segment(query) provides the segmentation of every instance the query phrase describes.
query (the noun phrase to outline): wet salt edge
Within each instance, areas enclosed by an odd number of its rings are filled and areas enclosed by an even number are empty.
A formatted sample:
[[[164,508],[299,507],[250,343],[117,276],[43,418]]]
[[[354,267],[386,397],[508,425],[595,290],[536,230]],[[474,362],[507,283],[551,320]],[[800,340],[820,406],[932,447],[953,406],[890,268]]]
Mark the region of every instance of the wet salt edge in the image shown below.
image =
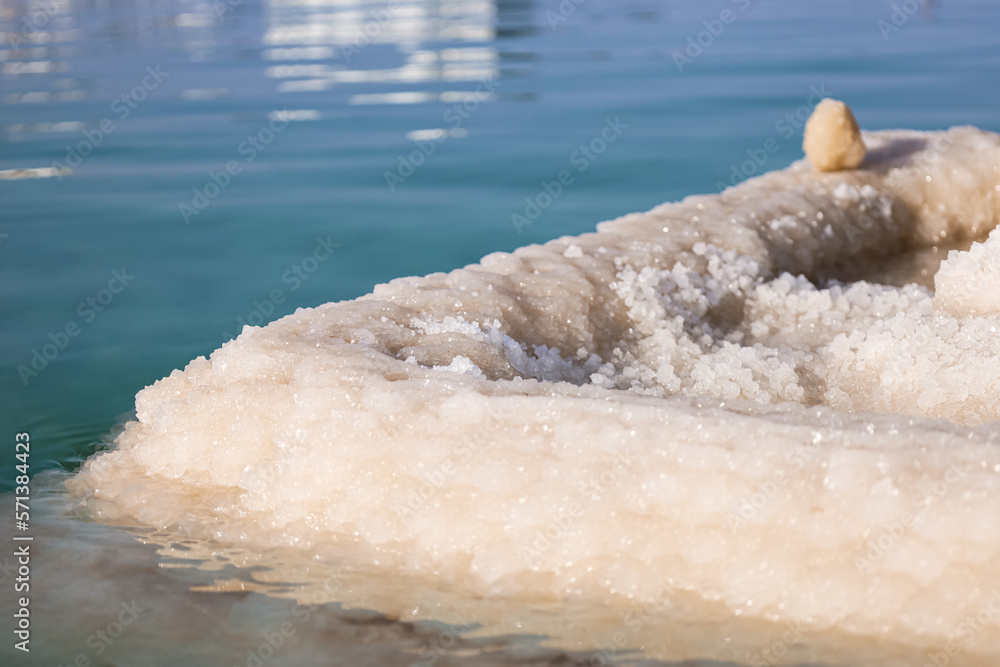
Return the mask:
[[[935,290],[837,279],[870,273],[909,249],[976,239],[1000,223],[1000,138],[969,127],[938,133],[895,131],[864,134],[868,155],[861,170],[822,173],[801,162],[713,196],[694,197],[599,225],[599,232],[497,254],[456,272],[393,281],[361,299],[299,311],[262,329],[248,327],[238,339],[139,393],[136,414],[110,452],[96,455],[67,485],[99,521],[167,528],[204,542],[373,562],[388,575],[428,579],[465,594],[526,602],[547,600],[656,601],[667,581],[694,618],[731,614],[779,623],[802,622],[811,633],[878,634],[922,646],[940,646],[1000,588],[993,561],[999,554],[997,418],[1000,402],[997,320],[1000,235],[948,256],[935,277]],[[963,653],[1000,654],[1000,627],[989,625],[963,642]],[[699,657],[692,649],[659,657]]]

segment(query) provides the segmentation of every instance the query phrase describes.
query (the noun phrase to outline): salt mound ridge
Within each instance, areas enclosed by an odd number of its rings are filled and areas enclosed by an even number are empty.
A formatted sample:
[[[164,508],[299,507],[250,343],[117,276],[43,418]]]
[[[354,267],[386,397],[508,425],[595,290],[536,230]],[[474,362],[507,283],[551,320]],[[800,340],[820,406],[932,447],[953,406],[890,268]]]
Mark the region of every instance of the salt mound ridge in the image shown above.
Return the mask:
[[[255,549],[281,548],[375,562],[387,572],[426,576],[475,595],[531,599],[657,600],[663,582],[734,614],[864,635],[891,633],[899,641],[942,646],[1000,590],[1000,428],[1000,235],[948,256],[929,289],[933,268],[924,267],[923,286],[860,281],[889,274],[926,249],[983,240],[1000,221],[1000,136],[972,128],[936,133],[866,132],[867,159],[859,170],[819,174],[803,161],[712,196],[697,196],[599,225],[598,232],[487,256],[480,263],[450,273],[395,280],[356,300],[306,309],[238,338],[138,393],[135,416],[109,450],[92,458],[68,485],[101,521],[169,527],[194,538]],[[964,637],[961,651],[1000,652],[1000,622]]]

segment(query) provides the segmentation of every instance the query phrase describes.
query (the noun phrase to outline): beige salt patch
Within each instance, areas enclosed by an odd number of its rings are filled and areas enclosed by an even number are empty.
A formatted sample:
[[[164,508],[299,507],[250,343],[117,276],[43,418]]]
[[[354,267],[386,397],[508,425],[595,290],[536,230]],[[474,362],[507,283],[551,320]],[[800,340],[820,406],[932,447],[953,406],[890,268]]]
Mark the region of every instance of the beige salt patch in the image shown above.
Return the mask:
[[[819,171],[827,172],[853,169],[859,166],[864,159],[866,151],[858,125],[849,106],[841,101],[826,98],[819,103],[806,124],[803,143],[803,148],[811,164]]]

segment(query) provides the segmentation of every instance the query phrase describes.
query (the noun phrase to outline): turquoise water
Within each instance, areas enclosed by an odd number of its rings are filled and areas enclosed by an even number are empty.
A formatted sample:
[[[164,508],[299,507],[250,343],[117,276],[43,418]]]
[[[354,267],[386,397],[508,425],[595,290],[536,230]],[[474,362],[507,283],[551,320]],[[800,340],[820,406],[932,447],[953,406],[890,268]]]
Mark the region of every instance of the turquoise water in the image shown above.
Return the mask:
[[[244,322],[260,324],[304,307],[358,296],[394,277],[445,271],[476,261],[486,253],[591,230],[598,222],[784,166],[800,157],[801,125],[819,94],[848,100],[863,127],[935,129],[966,123],[1000,132],[1000,9],[994,0],[894,3],[869,0],[770,2],[764,0],[519,2],[332,2],[0,2],[0,276],[0,373],[4,400],[0,491],[14,488],[13,434],[31,432],[33,471],[75,468],[133,408],[135,392],[237,334]],[[172,619],[189,601],[185,590],[171,591],[160,611]],[[91,538],[124,549],[123,535],[98,526]],[[149,656],[171,639],[152,632],[139,649]],[[219,617],[226,600],[199,601]],[[252,600],[241,613],[263,618]]]
[[[132,406],[135,391],[217,347],[247,321],[257,324],[306,306],[355,297],[394,277],[453,269],[495,251],[592,229],[597,222],[785,165],[800,156],[800,123],[816,91],[850,101],[864,128],[941,128],[962,123],[1000,130],[1000,9],[990,0],[926,3],[912,14],[894,14],[890,3],[864,0],[799,3],[742,0],[710,2],[531,2],[406,2],[385,20],[386,3],[218,3],[2,3],[0,29],[6,31],[0,66],[0,170],[75,166],[70,174],[0,182],[0,285],[3,307],[0,353],[5,401],[2,433],[32,432],[35,469],[75,466]],[[215,193],[212,177],[233,161],[240,170],[203,210],[194,209],[195,189]],[[565,169],[573,181],[546,209],[528,206]],[[409,174],[399,159],[418,149],[421,129],[429,156],[401,183],[385,174]],[[616,118],[620,134],[599,153],[576,154]],[[118,294],[104,292],[115,271],[125,271],[128,285]],[[319,238],[337,246],[324,262],[312,261]],[[272,135],[269,114],[292,112]],[[10,461],[4,460],[3,489],[11,487]]]

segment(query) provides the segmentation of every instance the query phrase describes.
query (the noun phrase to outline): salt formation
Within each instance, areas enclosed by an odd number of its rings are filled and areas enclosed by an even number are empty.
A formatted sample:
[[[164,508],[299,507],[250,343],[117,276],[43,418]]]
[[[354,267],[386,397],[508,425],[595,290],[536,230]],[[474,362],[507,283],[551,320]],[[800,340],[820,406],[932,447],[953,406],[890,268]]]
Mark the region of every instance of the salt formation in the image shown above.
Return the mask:
[[[863,162],[866,151],[860,130],[851,110],[844,102],[827,98],[820,101],[806,124],[803,143],[803,148],[810,163],[820,171],[827,172],[856,168]]]
[[[968,252],[951,251],[947,262],[943,263],[935,277],[936,297],[935,301],[938,306],[957,317],[976,315],[983,316],[1000,314],[1000,230],[994,230],[986,242],[974,245]]]
[[[823,173],[801,162],[711,196],[696,196],[598,225],[598,232],[492,255],[457,272],[394,280],[358,300],[305,309],[262,328],[247,327],[239,338],[138,393],[135,415],[110,451],[94,456],[68,484],[100,521],[168,528],[198,540],[252,550],[277,549],[375,564],[383,572],[430,579],[473,596],[524,600],[592,599],[610,605],[659,600],[664,584],[703,604],[705,617],[721,613],[800,626],[805,633],[890,637],[894,642],[938,652],[957,635],[963,655],[1000,655],[1000,622],[966,634],[961,623],[987,608],[1000,586],[1000,353],[996,291],[1000,241],[975,244],[1000,222],[1000,136],[972,128],[936,133],[893,131],[865,134],[869,156],[864,169]],[[951,256],[939,271],[938,294],[923,286],[867,282],[927,247],[972,243],[972,250]]]

